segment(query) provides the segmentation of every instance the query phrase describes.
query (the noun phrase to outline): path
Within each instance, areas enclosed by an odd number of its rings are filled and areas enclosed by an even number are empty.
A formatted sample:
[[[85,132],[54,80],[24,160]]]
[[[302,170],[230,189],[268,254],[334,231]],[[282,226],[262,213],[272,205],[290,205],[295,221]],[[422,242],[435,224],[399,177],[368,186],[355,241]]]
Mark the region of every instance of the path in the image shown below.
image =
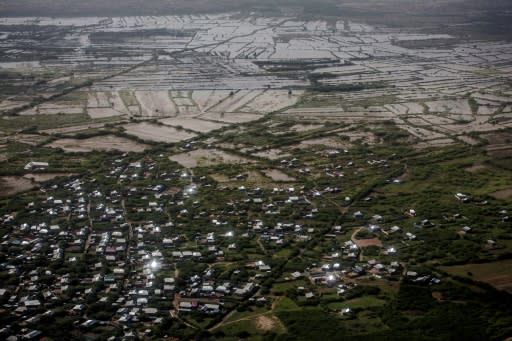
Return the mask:
[[[280,296],[275,299],[272,304],[271,309],[262,313],[258,313],[253,315],[249,315],[232,321],[228,321],[231,316],[237,311],[233,310],[229,313],[218,323],[212,327],[208,329],[209,332],[213,332],[214,330],[226,325],[237,323],[241,321],[248,320],[252,320],[257,318],[261,316],[264,316],[272,314],[276,306],[283,298],[284,297]]]

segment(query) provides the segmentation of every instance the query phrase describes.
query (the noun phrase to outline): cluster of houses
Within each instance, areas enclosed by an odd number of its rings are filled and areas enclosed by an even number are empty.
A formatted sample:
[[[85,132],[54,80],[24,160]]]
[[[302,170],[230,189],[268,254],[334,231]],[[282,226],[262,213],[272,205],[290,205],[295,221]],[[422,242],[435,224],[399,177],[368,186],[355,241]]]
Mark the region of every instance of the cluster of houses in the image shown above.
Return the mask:
[[[284,222],[267,225],[261,220],[247,221],[244,233],[235,232],[221,216],[238,216],[247,205],[259,206],[269,215],[294,206],[299,207],[305,218],[316,213],[301,191],[291,188],[272,191],[280,200],[271,201],[265,198],[262,190],[241,188],[225,189],[244,193],[251,202],[234,200],[227,205],[230,211],[209,212],[211,231],[197,237],[195,248],[183,247],[183,226],[176,226],[173,220],[187,219],[199,202],[192,200],[200,185],[192,183],[192,176],[181,169],[160,171],[152,161],[129,162],[121,157],[113,161],[111,168],[102,179],[76,176],[41,188],[26,204],[24,211],[6,214],[2,219],[2,224],[11,226],[13,231],[5,236],[1,244],[13,256],[11,260],[2,264],[0,269],[8,275],[20,279],[0,290],[4,298],[2,307],[32,327],[45,314],[52,314],[56,303],[64,304],[67,314],[77,319],[81,328],[91,329],[108,322],[131,327],[143,321],[158,323],[171,312],[182,313],[193,311],[213,315],[225,312],[223,298],[248,299],[258,290],[258,282],[263,275],[235,280],[218,279],[214,271],[204,271],[185,279],[177,280],[179,263],[192,261],[200,264],[205,256],[214,255],[216,260],[223,260],[225,253],[237,253],[237,238],[258,238],[263,243],[276,246],[285,245],[288,240],[307,240],[316,231],[303,225]],[[103,321],[90,317],[91,301],[109,306],[110,321]],[[41,330],[4,330],[1,335],[15,333],[18,337],[35,338],[41,337]],[[263,274],[270,272],[271,267],[261,261],[256,264],[240,265]],[[145,218],[154,214],[166,217],[165,221],[156,223],[150,220],[134,221],[130,216],[137,214]],[[180,186],[179,195],[169,194],[166,188]],[[31,164],[29,170],[42,169],[43,165]],[[168,212],[178,207],[175,217]],[[241,270],[233,270],[235,277]],[[80,267],[79,272],[74,268],[75,264]],[[58,265],[59,272],[52,264]],[[85,258],[94,260],[85,262]]]
[[[67,314],[75,318],[81,328],[92,329],[103,323],[113,323],[133,331],[141,322],[157,324],[171,314],[201,313],[209,316],[227,313],[226,302],[266,299],[257,293],[263,280],[272,273],[273,267],[262,260],[249,261],[239,256],[249,242],[264,254],[306,242],[317,236],[325,242],[335,240],[339,244],[328,253],[318,257],[318,262],[300,271],[291,272],[288,280],[307,279],[313,286],[333,288],[341,296],[353,289],[358,278],[393,279],[403,278],[414,283],[437,284],[439,279],[405,270],[395,257],[399,250],[392,244],[381,246],[379,256],[362,258],[363,250],[353,238],[347,240],[347,232],[355,228],[336,225],[322,235],[314,218],[320,213],[315,201],[341,191],[337,186],[310,189],[287,186],[265,189],[243,185],[213,187],[204,176],[196,177],[189,171],[176,166],[161,167],[153,159],[134,160],[124,155],[112,161],[105,173],[96,177],[76,176],[44,186],[26,202],[23,210],[4,213],[0,220],[0,224],[11,228],[0,243],[11,258],[0,265],[0,271],[13,279],[0,288],[1,307],[28,326],[22,330],[0,330],[0,335],[8,337],[14,334],[27,339],[41,337],[41,331],[35,328],[39,319],[47,314],[53,314],[57,302],[65,305]],[[351,212],[354,222],[372,236],[387,236],[400,244],[412,243],[418,239],[411,229],[387,225],[379,213],[368,217],[361,211]],[[344,177],[343,169],[353,167],[353,161],[340,166],[332,165],[324,168],[325,175],[334,178]],[[404,214],[415,222],[411,227],[421,228],[434,226],[429,220],[419,218],[415,209],[410,208]],[[216,204],[200,201],[202,191],[211,191],[231,199]],[[298,159],[280,160],[280,166],[309,174],[311,169],[302,165]],[[91,302],[103,304],[110,315],[107,321],[90,315]],[[211,264],[230,262],[235,265],[229,273],[221,275]],[[185,276],[179,270],[192,264],[205,264]],[[32,171],[48,168],[43,163],[31,162],[25,169]],[[307,300],[316,296],[314,290],[299,289]],[[372,166],[386,165],[386,160],[374,160],[367,163]],[[472,233],[472,227],[462,226],[460,233]],[[457,193],[456,198],[464,202],[468,196]],[[241,174],[232,181],[243,181],[245,177]],[[328,153],[326,157],[331,158],[339,153]],[[351,203],[351,197],[345,197],[345,203]]]

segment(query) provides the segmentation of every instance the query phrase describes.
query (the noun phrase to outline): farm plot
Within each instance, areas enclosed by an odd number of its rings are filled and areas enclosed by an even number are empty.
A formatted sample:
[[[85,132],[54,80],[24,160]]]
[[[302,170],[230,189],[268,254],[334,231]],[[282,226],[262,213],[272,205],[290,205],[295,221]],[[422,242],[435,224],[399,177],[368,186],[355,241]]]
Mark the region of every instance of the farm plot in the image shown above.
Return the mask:
[[[0,196],[7,196],[18,193],[26,191],[36,187],[36,183],[29,179],[23,177],[17,176],[4,176],[0,178]]]
[[[172,143],[178,142],[192,138],[196,136],[196,134],[175,128],[167,126],[161,126],[152,124],[145,122],[140,123],[136,123],[124,125],[123,127],[126,131],[127,134],[132,135],[138,138],[143,140],[159,142]]]
[[[241,108],[248,103],[261,94],[262,91],[258,90],[243,90],[235,92],[230,92],[230,94],[216,105],[208,109],[209,111],[214,112],[232,112],[241,111]]]
[[[45,103],[24,111],[19,114],[22,115],[37,115],[42,114],[46,115],[67,114],[82,114],[84,111],[84,107],[80,105],[74,104],[61,104],[53,102],[48,102],[50,103]]]
[[[476,264],[471,264],[451,266],[442,267],[443,270],[456,275],[467,277],[471,274],[471,278],[487,283],[500,290],[505,290],[512,293],[512,273],[510,270],[512,266],[512,260],[505,260],[490,263]]]
[[[485,139],[488,140],[489,144],[486,148],[487,153],[491,156],[495,157],[508,156],[512,156],[512,146],[509,141],[512,139],[512,133],[502,132],[503,133],[486,134],[481,136]]]
[[[220,103],[224,99],[230,95],[230,91],[224,90],[197,90],[192,92],[192,99],[197,105],[201,111],[206,111],[210,108]]]
[[[269,150],[260,151],[252,154],[255,156],[265,158],[271,160],[276,160],[289,157],[291,154],[287,152],[282,151],[281,149],[267,149]]]
[[[10,136],[8,139],[12,141],[18,142],[30,145],[37,145],[44,141],[46,137],[40,135],[30,134],[17,134],[13,136]]]
[[[412,126],[408,125],[400,125],[399,127],[405,130],[411,134],[412,135],[422,140],[432,140],[445,138],[447,137],[443,134],[426,129]]]
[[[442,147],[450,145],[454,143],[454,140],[450,138],[439,138],[441,139],[437,139],[420,142],[413,146],[417,149],[422,149],[432,147]]]
[[[34,181],[38,183],[48,181],[58,177],[68,177],[74,174],[70,173],[28,173],[23,176],[23,177],[32,181]]]
[[[109,135],[106,136],[101,136],[85,139],[76,139],[66,138],[57,140],[45,146],[59,149],[60,148],[67,152],[90,152],[96,150],[117,150],[125,152],[142,152],[148,147],[143,144],[135,142],[125,138]]]
[[[466,115],[471,114],[471,109],[469,105],[467,100],[442,100],[440,101],[429,101],[425,103],[428,106],[429,112],[442,113],[449,113],[453,114]]]
[[[286,90],[266,90],[254,98],[244,106],[241,110],[243,112],[255,112],[266,113],[281,110],[292,105],[296,104],[298,100],[303,93],[300,89],[290,93]]]
[[[349,138],[349,142],[352,143],[357,142],[366,143],[370,145],[374,145],[379,143],[380,139],[375,134],[370,131],[369,131],[368,131],[347,130],[338,134],[341,136],[345,136]]]
[[[251,160],[231,154],[225,152],[220,150],[214,149],[199,149],[188,152],[174,155],[170,157],[170,160],[177,162],[183,166],[188,168],[192,168],[200,166],[209,166],[226,163],[232,164],[235,163],[247,163]]]
[[[177,108],[169,96],[168,91],[135,91],[135,96],[137,100],[140,105],[141,111],[141,116],[153,117],[172,116],[176,116],[178,110]]]
[[[92,92],[88,94],[87,111],[88,115],[93,119],[100,118],[123,115],[130,114],[130,110],[126,106],[119,93],[120,92]]]
[[[309,148],[307,147],[318,145],[328,147],[328,148],[345,149],[349,147],[349,145],[340,141],[336,138],[330,137],[325,137],[321,138],[318,138],[306,140],[302,141],[297,145],[294,147],[301,148]]]
[[[263,170],[262,173],[266,176],[277,182],[285,182],[296,181],[296,179],[277,169],[266,169],[268,170]]]
[[[0,101],[0,111],[2,111],[16,108],[28,104],[28,102],[18,101],[14,101],[7,99],[8,100],[4,100]]]
[[[48,129],[40,130],[41,133],[52,134],[62,134],[73,135],[81,132],[88,131],[92,129],[99,129],[104,127],[106,123],[88,123],[90,124],[75,125],[67,127]]]
[[[235,112],[225,113],[213,112],[209,112],[200,116],[200,118],[227,123],[244,123],[254,121],[260,119],[265,116],[262,114],[254,114]]]
[[[306,124],[308,125],[302,124],[296,124],[290,128],[290,131],[300,132],[304,132],[314,130],[319,129],[324,127],[324,125],[316,124]]]
[[[175,127],[180,126],[186,129],[194,131],[201,133],[205,133],[225,127],[227,124],[209,121],[195,118],[176,117],[174,118],[167,118],[158,121],[166,125],[173,126]]]

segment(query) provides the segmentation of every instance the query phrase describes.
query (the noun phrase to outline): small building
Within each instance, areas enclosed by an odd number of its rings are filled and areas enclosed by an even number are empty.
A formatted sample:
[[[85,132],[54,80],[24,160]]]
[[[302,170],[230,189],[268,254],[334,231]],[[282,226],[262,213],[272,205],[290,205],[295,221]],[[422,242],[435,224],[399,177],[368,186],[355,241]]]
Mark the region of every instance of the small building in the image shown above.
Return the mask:
[[[25,170],[34,171],[43,171],[48,169],[49,168],[49,164],[47,162],[43,162],[31,161],[24,167]]]

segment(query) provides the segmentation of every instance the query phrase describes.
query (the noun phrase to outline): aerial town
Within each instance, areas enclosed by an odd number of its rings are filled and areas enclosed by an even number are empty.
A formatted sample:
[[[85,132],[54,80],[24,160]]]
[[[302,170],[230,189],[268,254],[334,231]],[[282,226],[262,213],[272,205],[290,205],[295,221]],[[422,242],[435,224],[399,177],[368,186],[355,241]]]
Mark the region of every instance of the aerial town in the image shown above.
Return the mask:
[[[318,340],[322,339],[503,340],[512,337],[512,45],[510,37],[459,33],[457,24],[434,32],[429,27],[407,27],[323,14],[307,15],[294,7],[268,14],[239,12],[110,16],[0,16],[0,339],[8,340]]]

